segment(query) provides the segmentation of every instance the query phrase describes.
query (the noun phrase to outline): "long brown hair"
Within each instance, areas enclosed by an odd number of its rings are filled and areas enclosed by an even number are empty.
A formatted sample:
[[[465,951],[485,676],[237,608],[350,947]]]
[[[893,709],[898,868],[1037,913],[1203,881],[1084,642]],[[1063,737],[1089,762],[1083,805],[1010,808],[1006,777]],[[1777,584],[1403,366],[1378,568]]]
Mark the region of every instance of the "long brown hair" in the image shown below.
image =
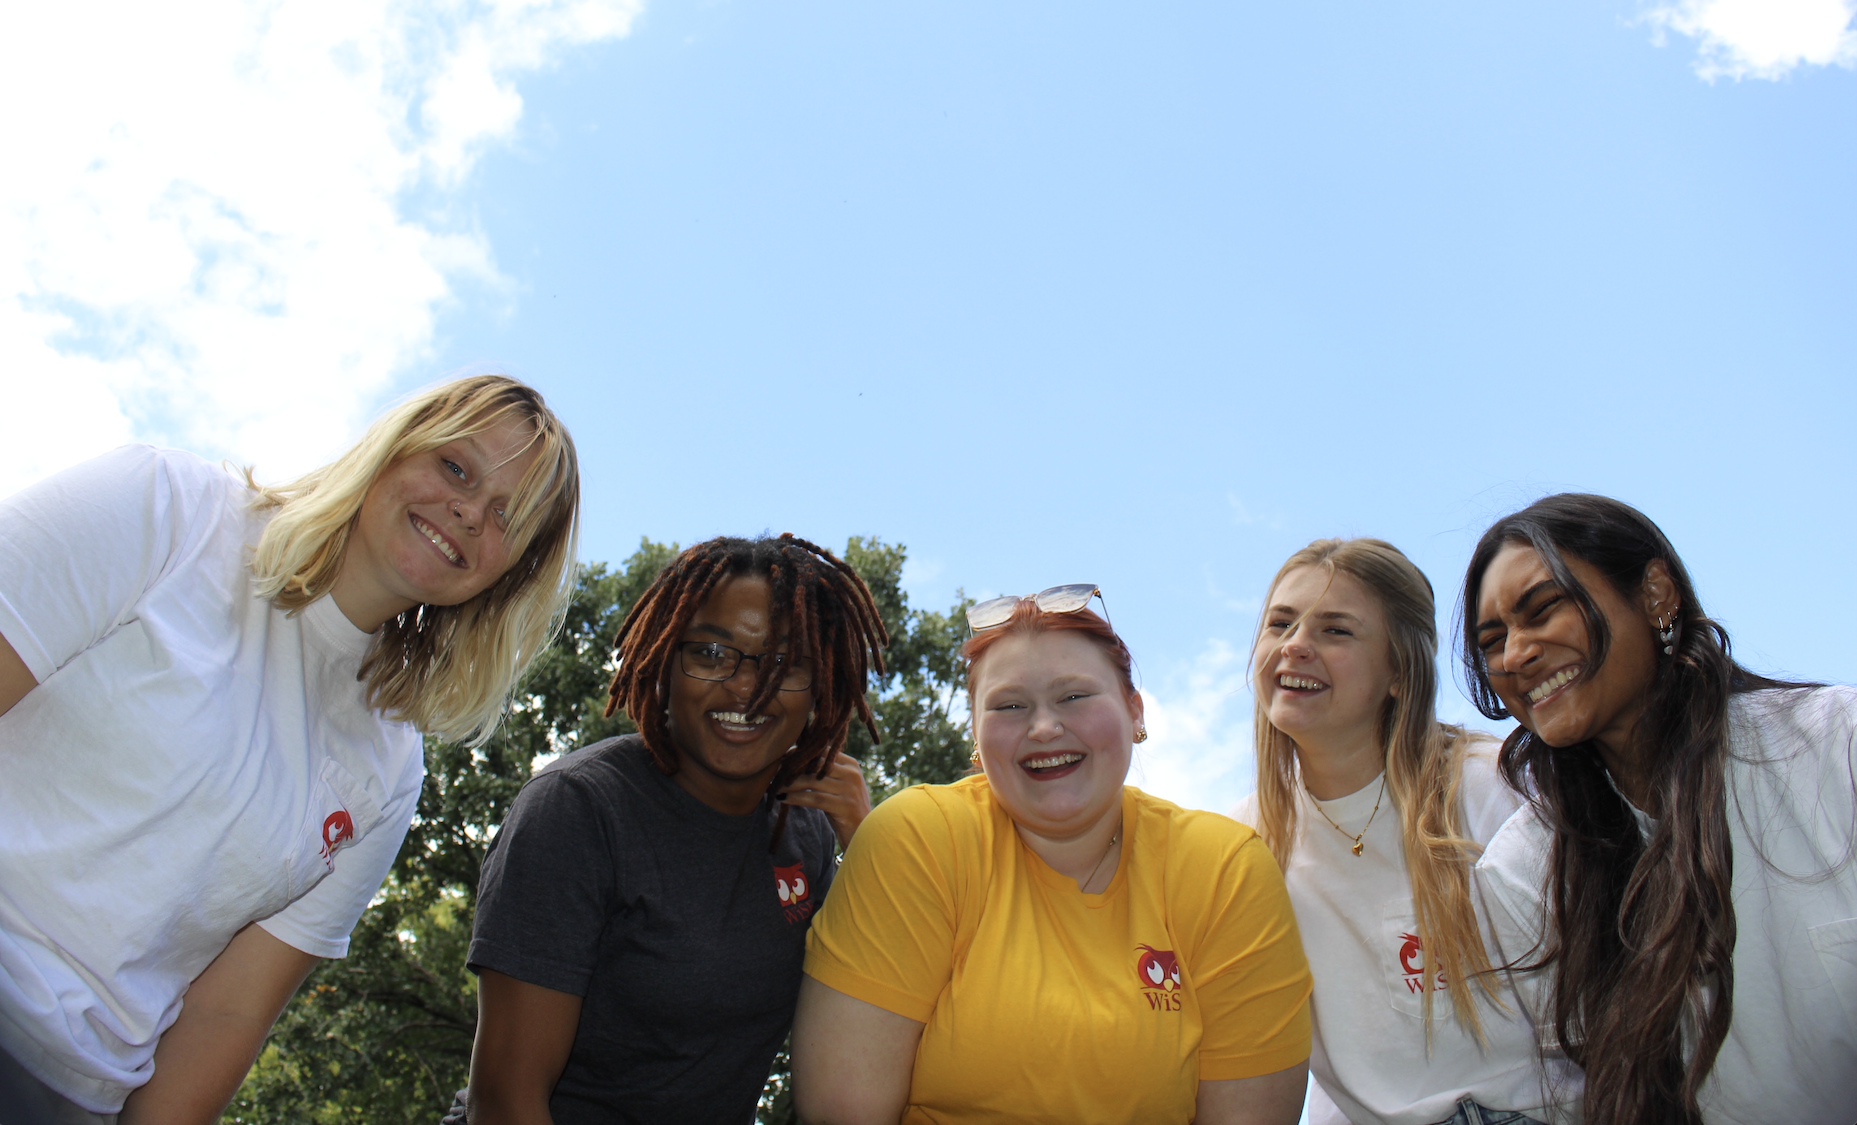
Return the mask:
[[[1675,653],[1660,657],[1636,735],[1649,771],[1649,791],[1659,818],[1647,841],[1592,742],[1554,748],[1520,726],[1504,742],[1499,764],[1510,785],[1530,794],[1535,811],[1552,833],[1546,888],[1548,935],[1509,967],[1529,972],[1554,965],[1553,1025],[1567,1057],[1585,1069],[1584,1116],[1589,1125],[1702,1125],[1697,1098],[1732,1021],[1736,919],[1731,896],[1732,850],[1725,803],[1729,700],[1734,694],[1774,687],[1805,687],[1757,676],[1732,660],[1727,632],[1704,614],[1687,571],[1660,529],[1635,508],[1604,496],[1560,493],[1499,521],[1482,536],[1469,564],[1461,606],[1461,655],[1470,692],[1480,712],[1492,719],[1508,718],[1477,642],[1477,609],[1483,577],[1495,555],[1507,544],[1531,546],[1585,622],[1591,651],[1582,681],[1602,675],[1612,633],[1604,616],[1565,561],[1569,555],[1590,564],[1623,596],[1638,594],[1652,560],[1664,565],[1677,593]]]
[[[1495,999],[1488,958],[1470,894],[1469,871],[1480,848],[1463,833],[1460,796],[1463,761],[1472,737],[1459,727],[1439,723],[1435,717],[1437,633],[1433,589],[1423,573],[1398,549],[1378,538],[1318,539],[1288,558],[1270,583],[1270,595],[1293,569],[1315,567],[1352,577],[1378,599],[1388,624],[1389,658],[1398,692],[1386,700],[1379,721],[1378,738],[1385,754],[1385,786],[1400,817],[1402,847],[1409,874],[1418,930],[1425,950],[1426,979],[1422,1002],[1429,1032],[1434,981],[1450,981],[1453,1007],[1459,1021],[1481,1040],[1482,1026],[1474,990],[1464,985],[1474,978],[1487,997]],[[1270,721],[1261,695],[1253,712],[1258,774],[1258,830],[1281,864],[1288,864],[1297,830],[1300,781],[1294,741]],[[1271,599],[1267,596],[1257,635],[1261,638]]]
[[[853,569],[826,549],[787,533],[775,538],[718,537],[685,550],[638,599],[619,628],[614,644],[620,662],[610,687],[606,716],[622,707],[637,726],[657,767],[667,775],[677,772],[681,760],[666,717],[668,678],[685,629],[717,585],[729,577],[757,575],[769,581],[773,636],[785,638],[795,659],[813,664],[814,713],[773,778],[768,791],[777,792],[808,771],[822,778],[855,717],[864,723],[874,743],[880,738],[865,692],[872,672],[882,676],[888,636],[866,585]],[[744,710],[754,714],[778,691],[779,666],[770,660],[759,663],[755,691]],[[783,802],[772,836],[777,845],[789,810]]]

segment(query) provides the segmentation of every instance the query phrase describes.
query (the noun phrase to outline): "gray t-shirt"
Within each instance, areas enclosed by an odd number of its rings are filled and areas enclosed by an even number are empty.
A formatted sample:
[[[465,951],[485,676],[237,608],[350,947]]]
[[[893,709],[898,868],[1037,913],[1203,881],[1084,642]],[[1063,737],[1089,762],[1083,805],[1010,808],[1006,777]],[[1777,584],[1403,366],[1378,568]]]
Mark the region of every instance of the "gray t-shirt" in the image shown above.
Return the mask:
[[[775,1054],[790,1028],[800,982],[806,931],[834,876],[835,839],[827,817],[816,810],[793,808],[777,851],[768,852],[778,805],[769,798],[750,816],[731,816],[707,807],[658,771],[638,735],[600,742],[556,760],[524,786],[485,860],[468,964],[584,998],[581,1016],[568,1063],[550,1102],[555,1125],[613,1125],[617,1123],[750,1123]]]

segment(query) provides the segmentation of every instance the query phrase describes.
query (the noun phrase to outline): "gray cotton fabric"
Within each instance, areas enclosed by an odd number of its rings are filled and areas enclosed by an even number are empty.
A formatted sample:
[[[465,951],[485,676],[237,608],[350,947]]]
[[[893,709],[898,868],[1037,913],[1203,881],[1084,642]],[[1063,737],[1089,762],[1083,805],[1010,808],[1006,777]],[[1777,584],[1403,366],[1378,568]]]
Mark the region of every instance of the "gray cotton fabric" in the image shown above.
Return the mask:
[[[792,808],[778,849],[768,846],[779,807],[770,797],[750,816],[728,816],[699,802],[658,771],[638,735],[600,742],[556,760],[525,785],[486,856],[468,964],[584,998],[571,1057],[550,1101],[555,1125],[613,1125],[633,1122],[749,1125],[776,1052],[790,1029],[801,976],[806,931],[835,870],[835,839],[827,817],[814,809]]]

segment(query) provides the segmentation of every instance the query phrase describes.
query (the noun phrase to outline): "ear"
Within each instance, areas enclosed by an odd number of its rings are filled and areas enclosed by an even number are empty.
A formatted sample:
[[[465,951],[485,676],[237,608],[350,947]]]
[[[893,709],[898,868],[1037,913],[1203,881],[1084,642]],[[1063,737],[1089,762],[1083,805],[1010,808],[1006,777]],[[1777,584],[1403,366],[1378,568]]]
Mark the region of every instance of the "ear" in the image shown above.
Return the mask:
[[[1675,584],[1664,561],[1660,559],[1654,559],[1647,564],[1640,591],[1640,602],[1647,617],[1654,621],[1659,618],[1667,619],[1679,611],[1681,607]]]
[[[1130,694],[1128,701],[1130,716],[1135,725],[1140,726],[1144,724],[1145,716],[1145,702],[1140,692],[1136,691]]]

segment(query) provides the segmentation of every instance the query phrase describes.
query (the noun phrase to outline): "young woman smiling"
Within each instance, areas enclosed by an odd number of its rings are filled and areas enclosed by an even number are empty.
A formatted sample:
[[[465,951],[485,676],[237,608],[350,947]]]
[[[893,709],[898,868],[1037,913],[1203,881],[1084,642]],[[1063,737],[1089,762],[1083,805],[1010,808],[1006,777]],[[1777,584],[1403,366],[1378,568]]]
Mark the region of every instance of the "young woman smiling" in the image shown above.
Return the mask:
[[[216,1119],[249,1068],[272,1021],[318,959],[345,955],[350,930],[386,875],[414,813],[424,772],[420,730],[455,739],[489,738],[515,680],[548,639],[571,587],[578,490],[573,444],[534,390],[498,375],[439,385],[389,412],[341,459],[289,485],[263,489],[188,454],[136,445],[119,449],[0,500],[0,921],[0,1116],[9,1125],[106,1121],[203,1125]]]
[[[1751,673],[1730,659],[1727,632],[1704,614],[1686,570],[1662,532],[1637,510],[1604,496],[1553,495],[1497,523],[1480,539],[1463,590],[1464,660],[1473,697],[1484,714],[1521,724],[1502,746],[1501,769],[1533,799],[1492,841],[1477,867],[1523,999],[1546,1030],[1543,1047],[1585,1067],[1584,1117],[1592,1125],[1794,1122],[1804,1125],[1849,1125],[1857,1116],[1857,700],[1852,688],[1783,684]]]
[[[807,929],[835,874],[835,846],[849,842],[871,805],[858,763],[838,751],[854,718],[877,734],[865,696],[870,672],[881,673],[886,633],[865,585],[847,565],[815,545],[785,534],[777,539],[718,538],[688,549],[662,573],[631,610],[615,641],[619,661],[607,713],[622,706],[641,731],[566,754],[540,772],[520,792],[485,861],[468,965],[479,975],[479,1016],[469,1089],[447,1119],[481,1125],[694,1125],[751,1121],[774,1057],[791,1025]]]
[[[1470,867],[1479,851],[1521,802],[1496,771],[1493,742],[1435,719],[1437,633],[1432,585],[1407,557],[1383,540],[1320,539],[1289,557],[1270,584],[1253,654],[1258,790],[1233,815],[1257,827],[1283,866],[1314,980],[1312,1068],[1321,1090],[1312,1100],[1311,1123],[1496,1125],[1544,1118],[1555,1098],[1542,1079],[1531,1029],[1494,985],[1470,886]]]
[[[915,787],[884,801],[862,828],[810,939],[792,1046],[795,1106],[808,1125],[920,1122],[1292,1124],[1301,1106],[1308,1053],[1308,974],[1277,866],[1253,832],[1221,816],[1184,810],[1124,785],[1134,742],[1146,737],[1128,651],[1106,622],[1084,607],[1096,588],[1086,584],[985,603],[970,610],[968,687],[981,774],[951,785]]]

